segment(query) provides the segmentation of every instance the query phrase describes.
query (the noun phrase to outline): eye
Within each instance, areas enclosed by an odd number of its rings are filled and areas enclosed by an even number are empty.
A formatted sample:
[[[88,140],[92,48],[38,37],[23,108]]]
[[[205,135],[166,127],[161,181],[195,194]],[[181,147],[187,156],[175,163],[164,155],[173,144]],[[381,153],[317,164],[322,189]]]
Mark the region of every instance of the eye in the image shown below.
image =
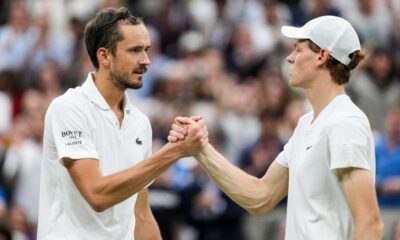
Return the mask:
[[[143,50],[142,49],[141,47],[137,47],[130,49],[130,52],[135,53],[139,53]]]

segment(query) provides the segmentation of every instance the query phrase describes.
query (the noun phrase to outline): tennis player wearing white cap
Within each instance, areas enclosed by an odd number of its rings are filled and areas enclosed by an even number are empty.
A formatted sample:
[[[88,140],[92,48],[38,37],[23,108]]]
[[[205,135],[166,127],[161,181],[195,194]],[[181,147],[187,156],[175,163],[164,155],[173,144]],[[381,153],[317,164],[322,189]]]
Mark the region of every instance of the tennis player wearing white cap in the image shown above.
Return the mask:
[[[300,28],[284,26],[281,32],[287,37],[295,39],[294,50],[286,59],[291,64],[290,77],[290,86],[303,88],[312,106],[313,111],[301,117],[292,137],[261,180],[247,174],[234,166],[209,145],[196,158],[224,192],[240,205],[252,214],[258,215],[266,213],[277,205],[288,194],[287,224],[286,222],[286,240],[375,240],[382,239],[383,225],[379,213],[374,185],[375,163],[374,142],[367,117],[350,99],[345,93],[343,85],[349,81],[350,72],[363,58],[358,37],[352,26],[344,19],[332,16],[323,16],[310,21]],[[187,118],[180,117],[176,119],[169,137],[172,142],[185,139]]]

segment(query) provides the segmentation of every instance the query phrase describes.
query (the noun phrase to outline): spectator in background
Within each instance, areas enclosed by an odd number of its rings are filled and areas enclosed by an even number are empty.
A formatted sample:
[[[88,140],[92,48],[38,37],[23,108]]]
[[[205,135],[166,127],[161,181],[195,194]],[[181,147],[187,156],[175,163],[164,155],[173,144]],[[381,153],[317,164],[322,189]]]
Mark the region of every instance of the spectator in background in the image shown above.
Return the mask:
[[[345,3],[340,10],[343,14],[342,16],[349,20],[352,24],[358,33],[363,44],[369,47],[385,47],[389,42],[390,34],[394,27],[393,16],[388,7],[387,4],[388,1],[376,0],[354,0],[352,1],[342,1],[347,3]]]
[[[84,75],[87,71],[84,68],[84,59],[83,54],[84,52],[87,59],[87,56],[84,50],[83,38],[84,34],[84,20],[77,17],[71,17],[69,20],[69,25],[70,33],[68,36],[71,46],[70,52],[71,58],[70,63],[66,69],[66,73],[62,83],[63,88],[67,89],[79,85],[84,77]]]
[[[390,106],[396,103],[400,102],[400,82],[396,79],[394,65],[393,57],[389,49],[378,48],[373,51],[371,56],[367,63],[366,68],[361,70],[355,74],[347,87],[347,92],[358,106],[366,113],[369,118],[372,130],[376,134],[384,130],[384,117]]]
[[[332,1],[333,0],[300,0],[300,2],[298,6],[293,12],[293,20],[292,24],[297,25],[302,25],[309,20],[320,16],[327,15],[340,16],[341,14],[340,10],[333,6]]]
[[[250,77],[255,77],[263,66],[266,60],[264,55],[259,55],[255,47],[254,42],[254,37],[251,32],[247,25],[243,24],[238,24],[235,28],[225,54],[228,71],[233,72],[239,76],[239,82],[245,82]]]
[[[16,1],[11,1],[9,18],[7,24],[0,28],[0,50],[2,54],[2,58],[0,60],[0,71],[9,70],[19,71],[23,71],[27,60],[29,56],[29,53],[34,46],[35,32],[34,28],[32,26],[30,13],[28,11],[23,1],[18,0]]]
[[[29,125],[29,131],[27,136],[19,142],[14,142],[9,148],[7,152],[2,173],[8,186],[11,190],[10,194],[11,198],[11,208],[12,208],[10,220],[12,234],[23,235],[28,238],[34,238],[36,235],[36,230],[38,214],[39,198],[40,170],[42,154],[42,144],[43,130],[44,114],[47,107],[44,96],[39,92],[35,90],[29,90],[24,94],[23,101],[23,108],[21,117],[25,124]]]
[[[282,117],[279,122],[278,125],[278,130],[277,130],[280,138],[283,143],[287,143],[292,135],[300,117],[306,113],[308,109],[307,108],[307,100],[303,97],[299,97],[299,96],[291,99],[285,108]]]
[[[260,131],[260,122],[256,115],[258,108],[258,103],[259,99],[256,97],[259,90],[258,85],[256,82],[245,84],[238,84],[232,80],[226,84],[223,90],[221,89],[220,97],[223,98],[221,103],[224,108],[220,115],[219,124],[222,128],[222,132],[225,138],[224,146],[224,150],[229,159],[233,164],[237,165],[240,152],[243,148],[245,146],[255,141],[259,137]]]
[[[382,218],[385,224],[385,239],[392,239],[391,237],[395,224],[400,218],[400,104],[398,103],[390,108],[385,118],[385,134],[377,141],[376,148],[376,157],[377,167],[376,171],[377,177],[378,202],[380,206],[382,214]]]
[[[291,95],[291,90],[289,86],[282,76],[279,71],[275,72],[272,71],[268,72],[267,69],[263,69],[258,75],[258,79],[260,83],[258,95],[258,99],[259,109],[266,109],[272,112],[276,112],[277,114],[282,115],[286,106],[290,100]]]
[[[48,60],[43,62],[37,69],[36,78],[34,79],[33,86],[41,92],[47,105],[48,106],[52,100],[63,93],[63,90],[61,84],[62,80],[61,79],[61,71],[59,66],[56,62],[51,60]]]
[[[181,190],[182,202],[182,212],[187,223],[196,229],[195,240],[219,240],[223,239],[236,240],[245,240],[242,230],[242,220],[243,210],[223,193],[216,186],[207,176],[205,172],[198,165],[194,170],[194,180],[188,186]]]
[[[26,64],[28,68],[27,71],[27,81],[28,86],[31,86],[33,80],[30,76],[35,75],[37,70],[48,60],[52,61],[56,63],[58,67],[65,70],[71,64],[72,56],[72,43],[71,39],[65,38],[60,38],[60,36],[52,35],[50,29],[49,17],[47,13],[43,13],[43,14],[35,17],[35,35],[33,36],[34,44],[30,50]]]

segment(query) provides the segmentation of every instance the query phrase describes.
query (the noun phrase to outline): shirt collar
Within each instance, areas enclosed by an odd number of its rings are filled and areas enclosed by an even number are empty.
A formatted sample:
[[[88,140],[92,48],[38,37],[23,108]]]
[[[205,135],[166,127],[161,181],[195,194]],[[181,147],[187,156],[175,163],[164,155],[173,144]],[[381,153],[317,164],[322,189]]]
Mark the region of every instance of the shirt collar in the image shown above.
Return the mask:
[[[91,71],[87,77],[86,81],[83,83],[82,88],[83,92],[88,99],[94,104],[100,108],[104,110],[110,110],[110,107],[104,98],[99,91],[94,82]],[[128,96],[126,92],[124,94],[124,98],[123,103],[124,113],[129,114],[133,114],[133,111],[131,103]]]

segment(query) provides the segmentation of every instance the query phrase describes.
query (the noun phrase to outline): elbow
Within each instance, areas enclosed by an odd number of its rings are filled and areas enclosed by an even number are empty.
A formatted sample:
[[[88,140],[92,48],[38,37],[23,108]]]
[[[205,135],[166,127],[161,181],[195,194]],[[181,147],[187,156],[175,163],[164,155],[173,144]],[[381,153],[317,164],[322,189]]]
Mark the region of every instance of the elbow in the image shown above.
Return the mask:
[[[376,231],[379,236],[383,236],[384,228],[384,224],[382,220],[379,220],[375,225],[375,227]]]
[[[370,225],[371,227],[378,236],[383,236],[384,226],[384,224],[381,218],[379,213],[378,213],[371,219],[371,223]]]
[[[371,237],[370,239],[382,239],[383,235],[384,228],[384,224],[382,220],[381,219],[379,214],[372,214],[368,219],[368,217],[363,219],[363,220],[356,222],[356,229],[357,227],[359,232],[368,232]]]
[[[266,204],[264,205],[252,207],[247,207],[245,208],[248,213],[253,216],[255,216],[255,217],[264,215],[270,211],[273,208],[268,206],[270,205]]]
[[[92,196],[87,199],[87,201],[88,203],[93,210],[99,213],[104,211],[110,207],[104,199],[99,196]]]
[[[253,216],[260,216],[265,214],[269,212],[274,206],[272,206],[272,201],[271,196],[267,195],[264,195],[258,199],[256,199],[250,204],[244,207],[249,214]]]
[[[100,213],[106,210],[108,207],[105,206],[101,204],[91,203],[90,204],[91,208],[95,211],[99,213]]]
[[[246,210],[251,216],[255,216],[255,217],[264,215],[266,212],[259,208],[253,209],[255,208],[246,208]]]

